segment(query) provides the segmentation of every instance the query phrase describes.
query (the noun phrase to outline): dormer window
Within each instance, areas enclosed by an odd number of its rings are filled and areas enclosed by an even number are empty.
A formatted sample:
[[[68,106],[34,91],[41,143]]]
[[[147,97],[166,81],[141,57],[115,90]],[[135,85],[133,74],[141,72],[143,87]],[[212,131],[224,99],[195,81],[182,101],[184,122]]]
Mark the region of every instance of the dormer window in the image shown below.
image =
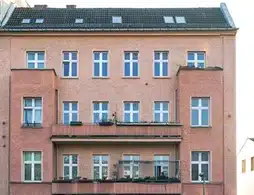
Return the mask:
[[[83,23],[83,19],[81,18],[76,18],[75,21],[76,24],[82,24]]]
[[[24,24],[29,24],[30,23],[30,19],[23,19],[22,22]]]
[[[36,19],[35,23],[40,24],[42,24],[44,21],[44,19]]]
[[[185,17],[181,16],[176,16],[175,19],[176,19],[176,23],[182,24],[186,23]]]
[[[122,17],[120,16],[112,16],[112,23],[122,23]]]
[[[174,20],[175,19],[171,16],[164,16],[164,23],[175,23]]]

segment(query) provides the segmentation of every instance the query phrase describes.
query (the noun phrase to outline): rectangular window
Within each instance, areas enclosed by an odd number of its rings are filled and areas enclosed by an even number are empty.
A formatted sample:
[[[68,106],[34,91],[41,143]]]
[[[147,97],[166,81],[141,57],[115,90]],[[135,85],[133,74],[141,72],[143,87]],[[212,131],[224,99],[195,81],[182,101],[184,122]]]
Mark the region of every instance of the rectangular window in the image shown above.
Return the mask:
[[[251,171],[254,171],[254,157],[251,157]]]
[[[210,125],[210,98],[192,98],[191,103],[191,126],[202,126],[206,127]]]
[[[64,174],[64,178],[67,179],[72,179],[77,177],[78,175],[78,156],[76,155],[64,155],[63,157],[64,171],[63,169]]]
[[[108,176],[108,155],[93,155],[93,171],[94,179],[106,179]]]
[[[139,120],[139,102],[124,102],[124,122],[138,122]]]
[[[124,76],[127,77],[138,77],[139,75],[139,71],[138,56],[138,52],[124,52]]]
[[[210,153],[208,152],[192,152],[191,157],[191,177],[193,182],[202,182],[202,178],[200,176],[201,172],[202,174],[203,172],[205,181],[209,181],[210,175]]]
[[[164,177],[162,176],[168,177],[169,175],[169,156],[167,155],[155,155],[154,158],[155,163],[154,168],[155,177]]]
[[[23,101],[24,106],[23,121],[24,125],[31,125],[42,124],[42,98],[24,98]]]
[[[27,52],[27,68],[32,69],[41,69],[45,68],[45,52],[41,51],[42,52],[34,52],[30,51],[32,52]]]
[[[167,77],[168,75],[168,52],[154,52],[154,76],[157,77]]]
[[[205,68],[205,52],[188,52],[188,63],[187,61],[188,67],[202,68]]]
[[[169,102],[154,102],[154,121],[156,122],[160,122],[165,123],[169,122]]]
[[[134,178],[138,178],[140,174],[140,172],[139,163],[140,159],[139,155],[124,155],[123,159],[124,161],[124,177]]]
[[[94,102],[93,105],[93,123],[98,123],[102,121],[108,121],[108,102]]]
[[[108,52],[94,52],[94,75],[92,76],[97,77],[108,77]]]
[[[63,76],[66,77],[78,77],[78,65],[77,52],[63,52]]]
[[[246,171],[246,160],[242,160],[242,173],[245,173]]]
[[[78,102],[63,102],[63,123],[67,125],[70,124],[71,121],[78,121]]]
[[[24,181],[27,182],[38,182],[42,181],[42,161],[41,152],[23,152],[24,168]]]

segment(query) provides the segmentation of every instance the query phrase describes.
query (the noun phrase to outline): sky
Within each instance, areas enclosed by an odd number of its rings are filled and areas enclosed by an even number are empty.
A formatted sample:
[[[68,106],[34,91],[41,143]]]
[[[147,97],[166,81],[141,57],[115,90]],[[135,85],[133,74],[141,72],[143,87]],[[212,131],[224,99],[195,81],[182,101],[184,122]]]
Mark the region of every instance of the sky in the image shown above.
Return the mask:
[[[254,5],[254,1],[250,0],[223,0],[227,5],[237,27],[240,28],[237,35],[237,40],[236,44],[237,48],[236,65],[237,80],[236,84],[237,90],[237,144],[239,149],[247,137],[254,137],[254,97],[254,55],[251,48],[254,44],[254,26],[252,20],[254,17],[254,13],[253,9]],[[30,5],[39,4],[46,4],[50,7],[65,7],[66,4],[74,4],[81,8],[92,7],[219,7],[221,2],[220,0],[27,0]],[[252,87],[251,82],[253,85],[253,90]]]

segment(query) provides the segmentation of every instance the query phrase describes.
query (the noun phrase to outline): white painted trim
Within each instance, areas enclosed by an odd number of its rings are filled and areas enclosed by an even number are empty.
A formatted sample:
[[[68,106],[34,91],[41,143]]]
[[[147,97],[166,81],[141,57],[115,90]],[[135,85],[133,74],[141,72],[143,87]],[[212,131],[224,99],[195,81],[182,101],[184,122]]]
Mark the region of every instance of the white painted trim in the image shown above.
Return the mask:
[[[153,121],[155,121],[155,115],[156,113],[160,114],[160,121],[157,122],[163,122],[163,114],[168,114],[168,121],[166,122],[170,122],[170,101],[153,101]],[[160,105],[160,109],[159,111],[155,111],[155,103],[159,103]],[[163,110],[163,103],[167,103],[168,105],[168,110],[166,111]]]
[[[130,114],[130,122],[133,122],[133,114],[139,113],[138,114],[138,121],[140,121],[140,101],[124,101],[123,104],[123,121],[125,121],[125,113],[128,114]],[[125,103],[129,103],[130,105],[130,109],[129,111],[125,111]],[[138,104],[138,111],[134,111],[133,108],[133,104],[136,103]]]
[[[94,176],[94,167],[99,167],[99,179],[103,179],[102,176],[102,167],[107,167],[107,177],[109,177],[109,166],[110,168],[109,163],[109,155],[107,154],[98,154],[100,155],[96,154],[93,154],[92,157],[92,165],[93,163],[92,170],[92,178],[95,179]],[[94,159],[93,161],[94,156],[98,156],[99,158],[99,164],[94,164]],[[107,164],[102,164],[102,156],[107,156]]]
[[[62,51],[62,78],[79,78],[79,55],[78,51]],[[69,76],[64,76],[64,64],[65,62],[69,63]],[[77,65],[77,76],[72,76],[72,63],[76,63]],[[69,58],[68,60],[64,60],[64,53],[69,53]],[[77,55],[77,60],[72,60],[72,53],[76,53]]]
[[[64,167],[67,166],[68,166],[69,170],[69,179],[73,179],[72,169],[73,167],[77,167],[77,176],[79,176],[79,156],[78,154],[63,154],[63,162],[62,160],[63,164],[63,170],[62,174],[63,172],[63,177],[65,177],[64,172]],[[75,155],[77,156],[77,164],[73,164],[72,161],[72,157]],[[64,161],[64,157],[67,156],[68,156],[69,160],[69,164],[65,164]]]
[[[45,69],[46,67],[46,51],[26,51],[26,68],[28,68],[28,66],[29,63],[34,63],[34,68],[29,68],[30,69]],[[28,57],[28,53],[35,53],[35,57],[34,58],[36,59],[32,60],[29,60]],[[44,55],[44,60],[38,60],[38,53],[43,53]],[[44,67],[42,68],[38,68],[38,63],[43,63],[44,65]]]
[[[169,78],[169,51],[154,51],[153,54],[153,77],[158,78]],[[160,63],[160,75],[158,76],[155,75],[155,64],[156,62]],[[167,68],[168,70],[167,75],[163,76],[163,63],[166,62],[167,62]],[[159,60],[155,60],[155,53],[159,53],[160,54],[160,58]],[[163,60],[163,53],[167,53],[167,60]]]
[[[93,69],[92,67],[93,73],[93,78],[109,78],[109,52],[107,51],[93,51]],[[102,63],[107,63],[107,75],[105,76],[102,75],[103,71],[102,73]],[[94,63],[99,63],[99,75],[97,76],[94,75],[95,71],[95,67]],[[102,58],[102,54],[105,53],[107,54],[107,60],[103,60]],[[95,53],[99,53],[99,60],[95,60]]]
[[[71,122],[73,117],[72,116],[73,113],[77,113],[77,121],[79,121],[79,105],[78,101],[62,101],[62,122],[64,125],[64,114],[67,113],[69,114],[69,123]],[[77,111],[72,111],[72,105],[73,103],[77,103]],[[67,111],[64,110],[64,104],[67,103],[69,104],[69,110]]]
[[[128,78],[139,78],[140,76],[140,72],[139,57],[139,52],[137,51],[124,51],[123,60],[123,77]],[[130,64],[130,76],[126,76],[125,73],[125,63],[126,63],[129,62]],[[137,76],[133,76],[133,63],[137,63],[138,67],[138,74]],[[130,60],[126,60],[125,58],[125,54],[128,53],[130,54]],[[137,53],[138,58],[136,59],[138,60],[133,60],[133,53]]]
[[[102,115],[103,113],[107,113],[107,117],[109,120],[109,101],[93,101],[92,104],[92,110],[91,108],[92,112],[92,123],[95,123],[94,119],[94,115],[95,113],[99,113],[99,118],[100,122],[102,119]],[[107,103],[107,109],[108,107],[107,111],[103,111],[102,109],[102,105],[103,103]],[[94,110],[94,105],[95,103],[99,104],[99,110],[97,111]]]

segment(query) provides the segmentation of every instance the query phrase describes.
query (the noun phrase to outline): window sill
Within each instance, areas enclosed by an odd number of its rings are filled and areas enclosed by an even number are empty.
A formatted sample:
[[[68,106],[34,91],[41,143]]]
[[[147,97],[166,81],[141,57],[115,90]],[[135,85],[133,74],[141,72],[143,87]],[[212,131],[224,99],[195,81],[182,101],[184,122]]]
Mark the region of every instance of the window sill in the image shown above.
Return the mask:
[[[191,183],[196,184],[203,184],[204,182],[202,181],[191,181]],[[206,181],[205,180],[205,184],[208,184],[212,182],[210,181]]]
[[[171,77],[169,76],[153,76],[153,79],[171,79]]]
[[[212,126],[191,126],[189,127],[194,128],[203,129],[204,128],[205,129],[212,128]]]
[[[122,79],[140,79],[140,77],[138,75],[137,77],[133,76],[123,76]]]
[[[110,77],[92,77],[92,79],[110,79]]]
[[[43,128],[42,124],[33,126],[28,126],[23,124],[22,123],[21,128],[26,129],[42,129]]]
[[[61,77],[61,79],[79,79],[79,77]]]

